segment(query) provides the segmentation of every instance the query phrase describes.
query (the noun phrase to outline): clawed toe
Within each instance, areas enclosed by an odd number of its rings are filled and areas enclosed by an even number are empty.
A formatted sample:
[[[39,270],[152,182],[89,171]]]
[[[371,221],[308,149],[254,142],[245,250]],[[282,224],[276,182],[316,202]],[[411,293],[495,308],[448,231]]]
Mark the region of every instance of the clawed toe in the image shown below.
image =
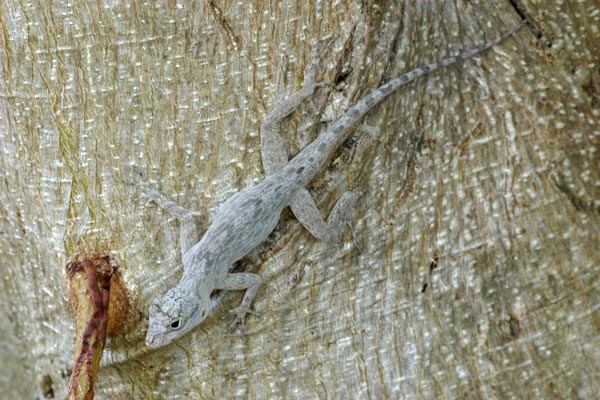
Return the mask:
[[[232,333],[239,327],[240,331],[242,335],[246,333],[245,319],[248,314],[256,315],[260,314],[249,308],[238,308],[230,311],[230,313],[236,314],[234,320],[230,323],[229,328],[229,332]]]

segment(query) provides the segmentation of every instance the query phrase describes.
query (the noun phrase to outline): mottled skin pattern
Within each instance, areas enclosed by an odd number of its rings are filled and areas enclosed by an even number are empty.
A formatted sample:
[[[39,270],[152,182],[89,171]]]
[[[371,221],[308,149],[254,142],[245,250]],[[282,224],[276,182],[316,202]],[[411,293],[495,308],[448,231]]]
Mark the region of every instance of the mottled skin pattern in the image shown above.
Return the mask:
[[[284,139],[278,134],[279,123],[318,88],[315,78],[319,56],[309,68],[303,89],[287,98],[265,117],[261,126],[261,147],[263,163],[267,176],[264,180],[235,194],[221,205],[212,223],[202,238],[198,241],[198,228],[194,222],[193,214],[154,190],[142,185],[137,185],[161,207],[181,221],[181,247],[184,271],[180,282],[164,295],[154,300],[150,308],[149,325],[146,340],[147,347],[156,348],[171,343],[201,323],[213,308],[210,296],[214,289],[247,290],[240,305],[235,311],[237,317],[232,325],[242,324],[261,283],[261,277],[252,273],[229,273],[232,264],[257,246],[273,231],[284,207],[290,206],[296,217],[316,238],[329,241],[339,240],[343,226],[357,196],[351,192],[344,193],[325,223],[305,186],[323,169],[337,147],[343,143],[351,127],[370,110],[393,92],[414,79],[473,56],[499,43],[513,34],[524,25],[524,21],[510,31],[491,41],[455,56],[418,68],[390,81],[361,99],[314,141],[289,161]]]

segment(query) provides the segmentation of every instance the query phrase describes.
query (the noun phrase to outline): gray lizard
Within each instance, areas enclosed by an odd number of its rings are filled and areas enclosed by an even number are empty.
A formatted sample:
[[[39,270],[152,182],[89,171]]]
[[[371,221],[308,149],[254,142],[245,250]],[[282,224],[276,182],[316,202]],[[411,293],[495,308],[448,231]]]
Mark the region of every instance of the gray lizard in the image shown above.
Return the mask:
[[[306,186],[324,167],[336,148],[343,143],[354,124],[376,105],[408,82],[444,67],[469,58],[494,46],[518,31],[527,21],[523,21],[509,31],[493,40],[455,56],[417,68],[388,82],[361,99],[327,129],[289,161],[284,139],[278,133],[279,124],[320,86],[315,79],[317,62],[311,63],[302,89],[283,100],[261,121],[261,151],[263,165],[267,176],[261,182],[237,192],[221,205],[212,223],[200,240],[193,214],[157,191],[143,185],[138,185],[150,199],[180,221],[180,244],[184,272],[179,283],[162,296],[155,299],[149,309],[149,326],[145,342],[148,348],[156,348],[173,342],[202,322],[213,308],[210,296],[214,289],[235,290],[246,290],[240,305],[235,311],[236,316],[232,326],[242,323],[261,284],[260,275],[245,272],[229,273],[230,267],[263,241],[274,229],[284,207],[289,206],[299,221],[316,238],[328,241],[339,241],[347,217],[355,202],[358,194],[345,191],[325,222],[322,217]]]

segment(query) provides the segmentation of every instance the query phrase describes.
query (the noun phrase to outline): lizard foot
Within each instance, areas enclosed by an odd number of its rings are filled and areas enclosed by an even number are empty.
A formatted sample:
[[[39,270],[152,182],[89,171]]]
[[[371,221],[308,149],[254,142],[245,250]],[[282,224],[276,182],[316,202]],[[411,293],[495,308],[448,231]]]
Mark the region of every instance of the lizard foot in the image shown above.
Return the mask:
[[[245,325],[245,319],[247,314],[258,315],[260,314],[249,308],[237,307],[239,308],[234,309],[229,312],[236,314],[234,319],[229,326],[229,331],[230,333],[234,332],[237,327],[239,326],[241,334],[244,335],[246,330]]]
[[[336,38],[330,40],[324,45],[320,42],[316,44],[316,45],[313,49],[311,57],[312,59],[307,67],[304,82],[304,86],[308,87],[312,85],[315,87],[327,86],[328,84],[318,82],[317,77],[317,73],[321,70],[319,66],[321,62],[325,57],[330,49],[336,41]]]

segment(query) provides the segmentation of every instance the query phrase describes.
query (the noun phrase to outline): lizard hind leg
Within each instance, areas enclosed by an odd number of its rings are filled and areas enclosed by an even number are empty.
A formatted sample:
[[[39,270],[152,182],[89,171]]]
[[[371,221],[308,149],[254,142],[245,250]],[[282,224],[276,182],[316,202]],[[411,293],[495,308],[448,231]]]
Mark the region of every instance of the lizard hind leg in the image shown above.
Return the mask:
[[[326,222],[322,217],[313,199],[307,189],[301,188],[296,193],[290,205],[292,211],[301,224],[316,238],[327,243],[336,242],[341,241],[345,225],[352,216],[354,212],[356,201],[360,194],[355,192],[346,191],[337,201]]]
[[[292,94],[279,103],[270,113],[261,120],[261,154],[263,166],[266,174],[270,175],[276,172],[288,163],[288,154],[286,141],[279,133],[281,122],[296,109],[298,108],[303,101],[313,94],[317,85],[313,82],[309,82],[299,91]]]
[[[319,65],[323,58],[326,52],[332,45],[335,41],[331,40],[321,51],[320,46],[316,46],[313,52],[312,61],[307,67],[302,88],[298,91],[290,95],[278,103],[261,121],[261,154],[263,166],[267,175],[270,175],[282,168],[288,163],[288,157],[287,144],[283,137],[279,134],[281,122],[299,107],[302,102],[312,95],[313,95],[317,87],[326,85],[317,81],[317,74],[319,70]]]

